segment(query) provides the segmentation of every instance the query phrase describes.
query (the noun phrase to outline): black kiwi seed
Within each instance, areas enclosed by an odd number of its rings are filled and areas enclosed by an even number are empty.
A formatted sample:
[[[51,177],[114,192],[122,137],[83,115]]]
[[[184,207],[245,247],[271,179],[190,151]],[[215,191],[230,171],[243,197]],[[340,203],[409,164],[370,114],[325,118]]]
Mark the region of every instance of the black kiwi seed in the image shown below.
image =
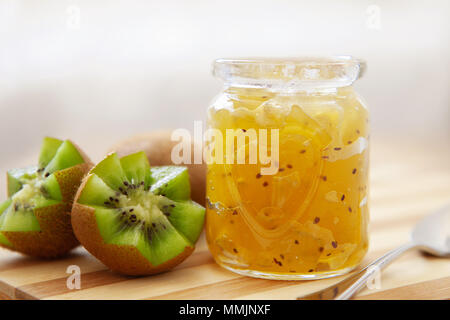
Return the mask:
[[[122,183],[126,186],[129,186],[129,183],[126,181],[125,181]]]
[[[152,227],[154,227],[155,229],[156,225],[155,223],[154,223],[152,223]]]
[[[173,204],[169,205],[173,208],[175,208],[175,205]]]
[[[130,211],[128,212],[133,212],[134,210],[134,208],[132,208],[128,210]]]
[[[109,197],[110,202],[111,201],[114,201],[114,198],[113,197]]]
[[[47,173],[43,176],[47,177],[51,174],[49,173]]]
[[[136,222],[137,218],[136,215],[132,214],[130,217],[130,221],[132,222]]]
[[[40,187],[40,192],[45,196],[47,197],[48,195],[46,188],[43,186]]]

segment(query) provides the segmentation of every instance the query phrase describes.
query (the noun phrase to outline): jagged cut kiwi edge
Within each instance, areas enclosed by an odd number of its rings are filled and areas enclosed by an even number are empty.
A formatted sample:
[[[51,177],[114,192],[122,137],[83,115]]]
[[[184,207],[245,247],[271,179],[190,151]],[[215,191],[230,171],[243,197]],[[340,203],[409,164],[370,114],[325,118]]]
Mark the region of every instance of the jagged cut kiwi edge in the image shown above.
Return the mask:
[[[59,184],[58,180],[55,175],[55,173],[66,170],[67,169],[63,169],[52,174],[46,178],[45,179],[41,187],[42,187],[41,191],[44,196],[48,199],[56,200],[58,201],[62,201],[63,199],[61,188]],[[69,169],[71,168],[66,168]]]
[[[37,175],[38,167],[34,166],[9,170],[7,174],[8,182],[8,197],[11,197],[22,189],[25,183],[24,179],[23,179],[25,175]],[[55,173],[62,171],[67,169],[65,169],[54,172],[46,178],[44,178],[42,186],[47,189],[42,191],[43,195],[48,195],[50,199],[62,201],[62,197],[61,190],[59,184],[56,178]]]
[[[44,176],[59,171],[69,168],[73,167],[80,164],[85,163],[85,161],[82,155],[76,147],[72,142],[68,140],[64,140],[57,150],[53,157],[46,166],[44,170]]]
[[[47,172],[49,176],[45,178],[44,185],[56,186],[57,183],[58,189],[54,189],[49,192],[52,197],[49,199],[62,200],[61,190],[59,184],[55,178],[54,173],[62,171],[73,167],[80,164],[85,163],[85,161],[80,153],[76,147],[68,140],[63,141],[56,139],[48,137],[44,139],[43,145],[49,139],[60,142],[59,145],[60,147],[56,150],[49,150],[49,152],[53,153],[53,157],[51,159],[47,158],[46,161],[50,164],[53,159],[58,156],[61,156],[61,154],[58,155],[59,148],[64,147],[66,142],[69,145],[71,150],[77,152],[73,154],[75,154],[76,161],[71,160],[70,164],[66,166],[59,167],[55,170],[51,172]],[[47,168],[40,168],[37,166],[28,166],[28,167],[9,170],[7,174],[8,190],[8,197],[10,197],[22,189],[23,185],[23,177],[26,175],[36,175],[38,170],[44,170]],[[40,158],[39,162],[43,162],[42,158],[45,158],[41,149]],[[50,181],[54,179],[56,181]]]
[[[201,232],[203,225],[203,221],[197,235],[187,236],[175,227],[170,220],[161,211],[161,217],[169,228],[172,228],[174,233],[183,240],[182,251],[181,248],[170,256],[155,262],[155,256],[151,253],[155,248],[155,242],[149,243],[144,239],[144,232],[132,229],[125,234],[118,236],[119,230],[109,232],[108,223],[117,224],[121,222],[115,222],[118,216],[120,210],[113,208],[108,208],[104,203],[116,194],[119,185],[121,188],[124,180],[130,183],[134,180],[139,180],[139,177],[132,176],[131,170],[124,170],[122,166],[122,158],[135,157],[139,159],[138,154],[146,155],[143,153],[136,153],[119,159],[115,153],[109,155],[90,171],[83,189],[80,192],[77,202],[94,209],[98,229],[103,241],[108,244],[127,245],[136,247],[139,251],[152,265],[156,266],[169,260],[182,253],[187,246],[193,246]],[[164,190],[164,187],[170,185],[174,179],[184,179],[189,188],[189,178],[186,167],[167,166],[160,170],[156,170],[157,174],[149,177],[158,185],[154,190]],[[96,191],[94,184],[101,188],[103,191],[94,196],[90,192]],[[137,233],[132,240],[128,233]],[[170,174],[163,176],[160,173],[164,170]],[[108,220],[105,225],[102,221],[101,216]],[[128,237],[133,241],[121,241]],[[120,172],[114,176],[111,172]],[[147,160],[146,166],[150,167]],[[117,236],[112,235],[116,232]]]
[[[184,200],[182,201],[174,201],[175,207],[167,207],[167,213],[168,213],[167,217],[171,224],[181,233],[192,243],[196,243],[202,231],[204,226],[205,214],[205,208],[197,203],[191,200]]]
[[[6,226],[4,224],[6,216],[12,205],[12,201],[8,207],[0,216],[0,232],[36,232],[41,231],[41,227],[38,218],[36,217],[35,210],[61,204],[61,201],[51,199],[47,199],[42,197],[39,203],[29,210],[15,212],[11,213],[13,216],[13,220],[27,219],[28,227],[24,228],[22,222],[18,228],[16,223],[12,225],[10,224]],[[21,217],[17,214],[28,215],[25,217]]]
[[[91,169],[90,173],[95,174],[107,184],[110,188],[114,190],[118,190],[124,186],[123,182],[129,182],[123,169],[121,165],[120,160],[116,153],[113,153],[108,155],[100,162],[93,168]]]
[[[12,201],[13,200],[9,199],[7,200],[6,200],[0,204],[0,221],[4,212],[8,209],[12,202]],[[8,247],[14,247],[2,232],[0,232],[0,244],[1,244]]]
[[[118,219],[120,210],[102,207],[103,206],[87,205],[83,205],[91,208],[94,212],[99,233],[105,244],[123,246],[129,246],[134,247],[155,267],[174,258],[180,254],[188,247],[195,246],[183,234],[176,229],[162,212],[160,217],[168,230],[162,234],[165,234],[170,231],[171,237],[176,236],[176,247],[168,255],[163,254],[170,251],[164,250],[157,250],[159,246],[172,247],[175,241],[173,237],[169,241],[160,238],[163,236],[159,233],[153,233],[159,238],[156,242],[154,238],[150,243],[147,239],[146,241],[144,232],[136,229],[140,227],[126,229],[125,227],[120,228]],[[120,209],[126,210],[125,207]]]
[[[31,231],[39,231],[41,230],[39,222],[34,214],[33,210],[26,210],[14,211],[12,202],[7,208],[0,216],[0,231],[3,232]]]
[[[184,211],[184,221],[177,221],[176,216],[169,214],[168,219],[178,232],[187,238],[191,243],[195,244],[203,229],[205,213],[205,208],[190,199],[190,186],[189,175],[187,167],[181,166],[158,166],[151,168],[151,175],[154,182],[149,190],[153,193],[164,196],[174,202],[176,208],[178,208],[177,204],[192,206],[190,210],[194,210],[190,214],[200,214],[202,221],[198,221],[198,227],[196,228],[189,227],[188,221],[193,222]],[[178,211],[168,206],[167,212]],[[175,184],[177,185],[176,189],[172,189]],[[189,231],[194,230],[193,233]],[[181,214],[179,216],[181,219]]]
[[[18,169],[13,169],[8,171],[8,193],[11,193],[8,199],[9,203],[8,207],[3,210],[0,216],[0,232],[13,232],[20,231],[24,232],[29,231],[40,231],[41,229],[40,225],[34,213],[34,209],[46,206],[39,205],[34,207],[29,210],[21,210],[10,213],[11,207],[13,204],[13,196],[21,191],[26,182],[24,178],[26,176],[31,179],[36,178],[38,168],[35,166],[29,166],[29,167]],[[7,226],[5,229],[5,220],[8,214],[15,215],[11,219],[16,222],[14,223],[15,227]],[[24,221],[25,218],[27,227],[21,228],[17,226],[17,221]],[[14,189],[10,188],[12,182]],[[47,199],[52,202],[55,199]],[[55,204],[51,202],[47,204],[49,205]],[[43,194],[41,200],[45,198]]]
[[[168,219],[175,229],[186,237],[191,243],[195,243],[203,228],[204,220],[205,208],[191,200],[185,200],[177,201],[171,200],[175,204],[175,209],[168,205],[165,211],[169,213]],[[105,202],[108,202],[110,197],[115,197],[116,192],[112,189],[99,177],[95,174],[91,174],[86,177],[86,181],[83,188],[80,192],[77,202],[84,205],[99,207],[107,209],[111,209]],[[189,218],[184,212],[186,219],[181,219],[182,213],[178,214],[180,205],[183,206],[192,206],[191,213],[197,216],[201,215],[200,218],[193,219]],[[195,228],[195,221],[199,225]],[[197,222],[198,219],[201,219],[202,221]],[[114,211],[118,209],[112,209]],[[109,237],[103,237],[106,239]]]
[[[185,207],[189,206],[193,207],[185,211],[195,215],[202,221],[193,220],[186,217],[186,221],[182,221],[181,214],[177,215],[178,207],[175,209],[168,207],[167,212],[175,211],[173,215],[168,217],[170,223],[174,226],[176,230],[188,239],[191,243],[195,243],[199,236],[203,228],[204,222],[204,215],[205,209],[198,204],[190,200],[173,200],[166,194],[165,197]],[[114,198],[117,192],[99,176],[94,172],[98,172],[95,167],[87,177],[83,188],[80,192],[77,202],[83,204],[90,206],[94,205],[107,208],[110,197]],[[166,166],[162,167],[155,167],[153,173],[157,173],[152,177],[156,182],[156,188],[152,186],[154,190],[162,191],[159,193],[164,193],[166,185],[171,186],[177,181],[182,181],[181,185],[183,189],[187,183],[189,186],[189,177],[187,173],[187,168],[174,166]],[[111,164],[115,167],[122,164],[122,159],[127,158],[140,156],[146,157],[140,159],[146,161],[145,168],[149,167],[148,161],[144,152],[139,152],[119,159],[117,158],[109,160],[108,157],[116,157],[112,155],[107,156],[104,161],[111,161]],[[128,175],[127,178],[130,181],[136,178]],[[112,168],[108,165],[102,168],[101,172],[103,172],[103,168]],[[197,222],[199,227],[194,227]],[[119,176],[123,175],[120,172]],[[125,172],[128,170],[121,170]],[[152,188],[150,191],[153,193]],[[168,174],[166,177],[164,174]],[[186,197],[180,197],[183,199]]]
[[[81,204],[91,206],[91,205],[100,206],[107,208],[104,202],[108,202],[110,197],[116,197],[116,192],[111,187],[104,182],[104,180],[95,173],[91,173],[85,178],[85,182],[82,188],[78,197],[77,202]]]
[[[160,239],[157,241],[152,240],[151,244],[145,243],[150,246],[151,248],[152,258],[152,264],[157,266],[170,260],[176,257],[185,251],[187,247],[194,247],[194,244],[189,241],[185,236],[174,227],[165,215],[161,213],[161,214],[158,218],[162,219],[164,224],[166,225],[166,230],[162,233],[157,233],[153,235]],[[155,257],[160,259],[156,261],[153,258],[154,251],[157,253]],[[169,252],[171,253],[163,259],[161,257],[168,253]],[[170,241],[167,240],[167,237],[170,237]],[[175,243],[174,236],[177,238]],[[165,239],[161,239],[164,237]]]
[[[143,180],[145,189],[149,187],[151,182],[150,165],[147,158],[143,152],[141,153],[136,153],[119,159],[115,153],[111,154],[107,156],[91,170],[87,177],[84,185],[77,200],[79,204],[105,206],[111,197],[115,197],[117,192],[122,188],[127,189],[123,182],[132,183],[136,183]],[[140,170],[148,171],[146,175],[143,171],[144,177],[135,176],[136,170],[124,170],[122,165],[125,161],[126,166],[129,166],[128,160],[133,160],[133,158],[143,161]],[[143,155],[146,159],[139,159],[138,155]]]
[[[155,194],[156,194],[165,196],[172,200],[190,200],[190,187],[189,176],[188,172],[187,167],[179,166],[159,166],[157,167],[151,167],[151,175],[154,182],[149,190]],[[181,183],[179,182],[175,191],[172,187],[177,181],[181,181]]]
[[[117,208],[109,208],[101,204],[104,198],[96,198],[97,205],[88,203],[87,199],[93,198],[86,194],[90,191],[84,189],[80,191],[80,196],[77,202],[94,210],[98,229],[101,237],[106,244],[135,246],[139,251],[152,265],[157,266],[175,257],[183,252],[187,246],[193,247],[195,242],[189,241],[194,237],[189,237],[175,227],[167,217],[161,212],[161,219],[163,219],[166,226],[171,229],[172,234],[176,234],[178,238],[177,250],[173,251],[171,255],[166,256],[153,253],[156,247],[155,242],[150,243],[146,241],[144,232],[132,228],[124,234],[119,233],[124,232],[125,228],[120,229],[119,225],[121,222],[117,219],[122,210],[126,211],[127,207]],[[87,179],[86,185],[90,188],[95,185],[89,183],[95,180],[96,186],[101,181],[104,188],[112,194],[116,193],[108,186],[96,175],[92,174]],[[166,246],[172,245],[175,240],[171,239]],[[158,245],[164,245],[164,242]],[[201,227],[204,227],[202,222]],[[134,238],[130,234],[134,235]],[[182,239],[182,245],[180,239]]]
[[[44,169],[48,164],[54,157],[57,151],[63,142],[63,140],[58,139],[50,137],[45,137],[42,142],[38,163],[39,168]]]
[[[68,151],[75,155],[75,160],[71,159],[68,165],[57,167],[52,173],[48,172],[49,176],[45,178],[43,185],[53,188],[47,194],[49,198],[45,197],[45,192],[42,193],[43,202],[35,206],[30,211],[18,211],[22,214],[30,214],[30,216],[34,217],[35,221],[31,221],[31,225],[36,225],[40,227],[29,229],[16,229],[18,228],[4,230],[3,221],[5,217],[3,214],[6,214],[9,208],[5,208],[0,216],[0,231],[5,231],[12,232],[19,231],[23,232],[30,231],[40,231],[41,229],[38,221],[34,213],[34,210],[58,204],[62,202],[61,190],[58,181],[53,174],[86,162],[76,147],[68,140],[63,141],[52,138],[44,138],[44,145],[47,139],[53,139],[56,146],[56,141],[60,141],[59,147],[55,150],[51,148],[48,151],[54,153],[52,158],[47,157],[48,164],[52,163],[53,159],[58,156],[62,156],[62,152],[58,154],[58,151],[61,147],[68,146]],[[7,175],[8,179],[8,192],[9,200],[11,200],[10,205],[12,204],[12,196],[21,190],[24,184],[21,180],[25,175],[36,175],[39,168],[36,165],[23,168],[9,170]],[[44,162],[43,158],[45,158],[41,149],[40,158],[39,162]],[[73,153],[74,150],[77,153]]]
[[[11,169],[7,171],[7,191],[8,197],[10,197],[16,193],[22,188],[23,184],[21,180],[25,175],[35,175],[37,172],[38,167],[36,166],[26,166],[28,167]]]
[[[125,174],[129,182],[133,184],[138,184],[144,182],[145,189],[149,188],[153,181],[151,174],[150,164],[146,155],[144,151],[134,153],[120,158],[120,163]]]

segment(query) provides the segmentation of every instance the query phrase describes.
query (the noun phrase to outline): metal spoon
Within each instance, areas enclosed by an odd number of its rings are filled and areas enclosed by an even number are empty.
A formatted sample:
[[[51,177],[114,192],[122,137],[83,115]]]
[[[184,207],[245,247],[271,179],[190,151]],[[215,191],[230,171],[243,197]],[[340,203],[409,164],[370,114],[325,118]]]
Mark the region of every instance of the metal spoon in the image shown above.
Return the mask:
[[[450,257],[450,205],[447,206],[426,217],[416,224],[411,234],[411,238],[409,242],[387,253],[373,262],[357,273],[330,287],[308,295],[296,298],[299,300],[329,300],[333,299],[340,300],[345,300],[349,299],[357,292],[379,271],[409,249],[415,248],[435,256],[444,257]]]

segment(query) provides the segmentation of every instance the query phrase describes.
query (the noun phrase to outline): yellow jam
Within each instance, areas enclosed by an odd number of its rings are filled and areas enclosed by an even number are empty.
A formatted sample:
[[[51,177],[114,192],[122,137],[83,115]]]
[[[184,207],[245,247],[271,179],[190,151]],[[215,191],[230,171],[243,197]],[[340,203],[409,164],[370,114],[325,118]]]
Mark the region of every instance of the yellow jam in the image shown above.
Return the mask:
[[[207,219],[206,234],[210,251],[219,264],[240,274],[276,279],[320,278],[345,273],[359,264],[368,249],[368,164],[369,160],[368,139],[368,111],[350,85],[323,91],[276,92],[265,88],[241,88],[228,86],[208,110],[208,126],[221,131],[225,138],[227,129],[238,129],[238,134],[245,135],[245,147],[234,144],[234,156],[245,153],[245,160],[249,159],[250,145],[257,143],[260,129],[268,129],[267,148],[271,151],[270,129],[278,129],[279,140],[277,174],[261,175],[261,168],[268,167],[259,160],[252,164],[208,164],[207,183]],[[256,136],[248,134],[252,129],[256,129]]]

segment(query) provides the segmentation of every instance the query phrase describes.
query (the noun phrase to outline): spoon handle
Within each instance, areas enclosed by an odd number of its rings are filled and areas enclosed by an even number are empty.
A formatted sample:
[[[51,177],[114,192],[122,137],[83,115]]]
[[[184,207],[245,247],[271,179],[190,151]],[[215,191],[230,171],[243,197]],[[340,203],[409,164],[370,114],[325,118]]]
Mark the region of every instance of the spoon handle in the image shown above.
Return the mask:
[[[363,271],[363,275],[360,277],[343,292],[334,299],[337,300],[347,300],[351,298],[354,294],[360,290],[375,273],[380,271],[389,264],[395,259],[408,250],[416,246],[414,243],[410,242],[390,251],[373,262],[366,267]]]
[[[329,287],[305,296],[298,297],[297,300],[329,300],[333,299],[340,300],[345,300],[350,298],[372,277],[374,273],[380,270],[404,252],[416,246],[416,245],[410,242],[390,251],[381,257],[377,259],[358,272]]]

